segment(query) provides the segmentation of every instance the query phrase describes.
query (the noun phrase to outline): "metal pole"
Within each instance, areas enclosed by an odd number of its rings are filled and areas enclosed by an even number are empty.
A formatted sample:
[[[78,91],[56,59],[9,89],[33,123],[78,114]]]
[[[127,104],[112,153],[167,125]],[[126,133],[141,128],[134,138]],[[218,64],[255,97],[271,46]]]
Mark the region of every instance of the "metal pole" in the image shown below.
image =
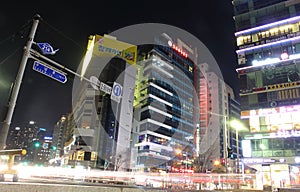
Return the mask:
[[[238,182],[237,189],[240,189],[240,179],[241,179],[239,174],[240,172],[240,167],[239,169],[240,164],[239,159],[239,143],[238,132],[238,128],[236,128],[236,142],[237,156],[237,160],[236,164],[237,168],[236,171],[237,169],[237,174]]]
[[[29,57],[29,52],[33,43],[33,41],[36,31],[39,21],[42,18],[38,14],[34,16],[34,19],[30,34],[29,35],[28,40],[25,47],[24,48],[23,56],[20,65],[18,73],[15,82],[12,93],[9,103],[9,107],[4,124],[1,131],[0,138],[0,149],[4,149],[6,146],[6,142],[9,129],[11,122],[12,117],[16,103],[16,102],[20,88],[23,76],[26,66],[27,61]]]
[[[239,167],[239,140],[238,136],[239,132],[238,134],[238,130],[236,127],[236,143],[237,157],[237,173],[239,173],[240,172]]]

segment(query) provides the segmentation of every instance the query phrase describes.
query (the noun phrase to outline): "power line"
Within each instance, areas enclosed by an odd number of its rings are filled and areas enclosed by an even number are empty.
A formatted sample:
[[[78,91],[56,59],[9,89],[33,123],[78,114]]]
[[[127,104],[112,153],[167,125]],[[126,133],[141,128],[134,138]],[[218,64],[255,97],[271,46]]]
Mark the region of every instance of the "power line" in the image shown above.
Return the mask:
[[[22,47],[21,46],[16,49],[10,54],[1,61],[0,60],[0,65],[1,65],[6,62],[9,58],[16,54]]]
[[[78,47],[83,48],[83,46],[78,43],[70,37],[64,34],[63,32],[51,25],[47,22],[44,20],[42,20],[42,23],[44,23],[48,26],[53,30],[65,38],[77,45]]]

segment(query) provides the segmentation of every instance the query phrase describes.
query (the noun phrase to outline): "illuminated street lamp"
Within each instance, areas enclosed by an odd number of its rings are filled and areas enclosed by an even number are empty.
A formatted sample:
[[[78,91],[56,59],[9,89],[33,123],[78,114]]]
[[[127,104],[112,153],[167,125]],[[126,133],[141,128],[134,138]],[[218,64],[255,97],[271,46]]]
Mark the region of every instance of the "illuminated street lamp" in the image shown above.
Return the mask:
[[[226,173],[227,171],[227,161],[228,147],[228,143],[229,143],[227,124],[228,116],[223,114],[220,114],[209,111],[208,113],[212,115],[219,116],[217,117],[222,117],[223,119],[223,158],[225,161],[225,165],[224,165],[226,169]]]
[[[215,160],[214,163],[215,166],[219,166],[220,165],[220,161],[219,160]]]
[[[237,157],[237,173],[241,172],[240,171],[239,169],[240,165],[239,152],[239,130],[241,130],[243,126],[243,124],[241,122],[237,120],[234,120],[230,122],[230,124],[236,131],[236,139],[235,137],[236,141],[236,149],[237,153],[236,151]]]

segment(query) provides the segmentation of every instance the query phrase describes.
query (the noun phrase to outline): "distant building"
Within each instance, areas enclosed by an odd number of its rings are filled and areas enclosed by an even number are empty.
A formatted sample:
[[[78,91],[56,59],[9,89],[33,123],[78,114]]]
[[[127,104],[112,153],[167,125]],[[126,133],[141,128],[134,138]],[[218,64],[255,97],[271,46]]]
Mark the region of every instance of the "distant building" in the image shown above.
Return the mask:
[[[51,149],[52,147],[51,155],[50,159],[57,159],[61,158],[64,154],[64,146],[67,138],[66,135],[68,119],[67,118],[65,115],[62,115],[60,119],[57,122],[54,127],[52,137],[53,137],[52,140]]]
[[[48,131],[44,128],[39,127],[36,122],[32,121],[30,121],[24,128],[18,127],[14,128],[16,129],[11,129],[8,136],[8,148],[6,149],[24,149],[27,151],[25,155],[19,158],[18,159],[18,160],[23,162],[29,164],[47,165],[50,158],[52,138],[53,137],[46,132]]]
[[[212,170],[214,166],[214,162],[218,161],[226,163],[227,158],[228,154],[228,147],[232,147],[236,145],[229,142],[232,140],[232,129],[230,126],[230,120],[234,118],[236,113],[239,113],[237,104],[233,102],[235,97],[233,89],[222,80],[216,73],[212,72],[207,63],[201,63],[197,69],[198,83],[199,87],[197,88],[199,95],[199,108],[200,112],[199,123],[197,126],[199,134],[200,139],[199,144],[198,160],[203,164],[203,169],[198,171]],[[236,104],[237,106],[233,105]]]

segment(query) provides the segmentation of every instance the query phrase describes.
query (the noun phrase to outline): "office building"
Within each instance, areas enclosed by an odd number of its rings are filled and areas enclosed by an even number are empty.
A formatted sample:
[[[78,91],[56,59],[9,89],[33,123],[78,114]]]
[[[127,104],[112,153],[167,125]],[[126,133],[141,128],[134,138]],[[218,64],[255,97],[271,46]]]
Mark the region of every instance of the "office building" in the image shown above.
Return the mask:
[[[133,94],[135,83],[136,72],[133,66],[136,61],[136,46],[117,40],[117,38],[107,35],[102,36],[97,35],[90,36],[86,55],[81,66],[81,72],[82,76],[95,77],[99,83],[98,85],[77,78],[73,91],[73,112],[75,127],[73,133],[75,140],[73,138],[73,143],[68,142],[68,146],[72,145],[69,153],[73,154],[69,160],[69,164],[78,164],[108,170],[128,170],[130,159],[130,147],[131,143],[130,139],[131,135],[133,107]]]
[[[234,164],[230,161],[227,162],[228,152],[228,147],[235,148],[235,143],[233,144],[231,140],[233,130],[229,122],[234,118],[234,114],[239,112],[235,112],[239,107],[232,104],[235,99],[234,90],[228,85],[216,73],[211,70],[208,63],[201,63],[197,69],[198,83],[197,91],[199,95],[199,106],[200,112],[199,123],[197,127],[198,129],[200,140],[198,160],[203,166],[197,171],[202,172],[213,171],[215,162],[221,162],[224,166],[222,172],[227,172],[228,162],[232,168]]]
[[[245,165],[249,165],[257,170],[261,179],[259,186],[268,185],[277,187],[288,186],[299,180],[299,176],[292,177],[288,174],[298,175],[299,167],[299,140],[300,123],[299,118],[300,113],[299,109],[300,99],[299,95],[300,43],[300,33],[299,29],[300,19],[300,5],[299,1],[291,0],[270,0],[266,1],[250,0],[233,0],[235,20],[238,64],[237,70],[240,83],[241,112],[241,116],[248,129],[248,133],[245,134],[242,142],[243,154],[243,161]]]
[[[140,171],[153,172],[159,171],[174,172],[192,172],[194,152],[194,134],[195,130],[194,117],[194,62],[188,57],[188,53],[177,46],[177,41],[173,41],[167,34],[162,34],[154,39],[155,45],[144,45],[138,47],[139,55],[145,57],[137,63],[137,81],[135,89],[134,112],[134,119],[132,139],[133,143],[132,162],[132,168]]]

